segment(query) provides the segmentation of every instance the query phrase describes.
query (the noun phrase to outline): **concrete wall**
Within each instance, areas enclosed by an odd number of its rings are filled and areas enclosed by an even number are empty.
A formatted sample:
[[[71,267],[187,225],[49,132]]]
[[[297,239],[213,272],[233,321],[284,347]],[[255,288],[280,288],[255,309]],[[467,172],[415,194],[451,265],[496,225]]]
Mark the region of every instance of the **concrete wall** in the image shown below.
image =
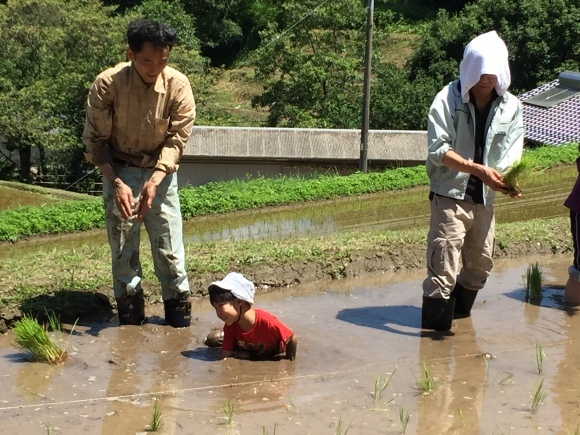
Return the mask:
[[[280,175],[300,174],[305,175],[322,172],[334,171],[344,174],[352,173],[358,169],[360,154],[360,130],[312,129],[222,127],[221,127],[195,127],[186,146],[178,174],[181,185],[200,185],[212,181],[219,181],[245,178],[247,175],[273,177]],[[370,130],[368,142],[368,160],[370,168],[392,164],[405,165],[421,163],[425,161],[427,152],[427,139],[425,131],[388,131]]]

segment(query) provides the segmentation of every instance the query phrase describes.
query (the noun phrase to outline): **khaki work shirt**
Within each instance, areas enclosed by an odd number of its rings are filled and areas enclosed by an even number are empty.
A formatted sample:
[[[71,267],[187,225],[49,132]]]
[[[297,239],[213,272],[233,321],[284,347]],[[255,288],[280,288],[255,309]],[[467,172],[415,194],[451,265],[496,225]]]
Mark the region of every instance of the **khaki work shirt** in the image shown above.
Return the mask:
[[[170,67],[166,67],[154,83],[148,86],[142,81],[130,62],[125,62],[107,70],[98,75],[89,92],[86,107],[86,121],[83,137],[86,148],[85,156],[88,161],[96,165],[121,161],[140,167],[160,169],[169,174],[176,171],[187,140],[191,132],[195,117],[195,102],[189,81],[185,75]]]

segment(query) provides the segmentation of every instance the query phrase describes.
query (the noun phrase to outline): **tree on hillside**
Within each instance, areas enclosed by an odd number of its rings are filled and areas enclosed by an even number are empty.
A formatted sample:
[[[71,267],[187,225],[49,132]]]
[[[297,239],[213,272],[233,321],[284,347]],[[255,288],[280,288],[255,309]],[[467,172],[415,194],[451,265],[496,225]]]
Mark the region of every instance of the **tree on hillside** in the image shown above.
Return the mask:
[[[40,171],[46,171],[47,161],[43,158],[45,150],[79,149],[81,131],[84,118],[84,103],[88,86],[98,72],[105,66],[112,65],[124,58],[122,39],[126,25],[123,19],[112,16],[112,9],[103,7],[98,0],[87,0],[72,2],[65,0],[11,0],[5,5],[0,5],[0,56],[3,60],[0,65],[0,139],[10,149],[19,150],[21,166],[19,172],[22,179],[29,180],[30,176],[32,149],[36,148],[41,152]]]
[[[285,16],[282,12],[282,6],[285,0],[181,0],[187,13],[195,19],[197,36],[201,44],[201,50],[203,55],[211,59],[213,66],[229,65],[259,45],[259,31],[264,29],[271,23],[283,24]]]
[[[362,77],[364,54],[364,39],[365,9],[359,0],[337,0],[315,9],[316,2],[306,2],[288,1],[285,6],[290,22],[298,23],[279,38],[282,30],[273,25],[269,30],[262,33],[263,44],[256,54],[256,78],[264,84],[264,92],[252,102],[257,106],[269,107],[268,125],[291,127],[355,128],[360,126],[360,116],[355,115],[361,108]]]
[[[555,79],[558,73],[567,69],[580,70],[580,0],[523,0],[519,2],[512,2],[508,0],[481,0],[468,5],[455,17],[441,11],[431,25],[420,46],[409,63],[411,79],[423,76],[434,78],[441,86],[458,75],[458,66],[465,46],[474,36],[495,29],[506,42],[510,52],[510,64],[512,76],[512,88],[516,92],[532,89],[541,83]]]

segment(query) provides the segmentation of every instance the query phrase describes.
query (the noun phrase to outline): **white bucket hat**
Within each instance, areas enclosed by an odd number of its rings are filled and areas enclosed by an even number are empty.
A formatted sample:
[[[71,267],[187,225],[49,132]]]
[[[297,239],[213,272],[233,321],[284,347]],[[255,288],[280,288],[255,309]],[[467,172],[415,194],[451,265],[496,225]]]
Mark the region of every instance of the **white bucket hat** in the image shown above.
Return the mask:
[[[253,304],[254,302],[255,287],[253,283],[247,279],[241,274],[237,272],[231,272],[224,277],[221,281],[212,282],[209,287],[210,288],[214,286],[218,287],[224,290],[229,290],[237,298],[248,303]]]

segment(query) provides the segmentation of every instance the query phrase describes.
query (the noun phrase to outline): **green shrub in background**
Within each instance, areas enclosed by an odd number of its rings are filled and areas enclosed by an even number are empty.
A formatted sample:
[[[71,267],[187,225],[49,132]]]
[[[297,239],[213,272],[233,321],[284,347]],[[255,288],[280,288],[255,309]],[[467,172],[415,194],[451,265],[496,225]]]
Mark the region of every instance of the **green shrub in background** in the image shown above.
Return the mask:
[[[204,215],[224,213],[280,205],[358,195],[378,192],[399,190],[429,184],[425,169],[423,165],[415,167],[399,168],[364,174],[358,172],[347,176],[333,175],[319,175],[311,178],[293,177],[266,178],[262,177],[211,183],[198,187],[184,187],[179,192],[183,218],[187,219]],[[0,212],[0,241],[16,241],[23,237],[44,234],[66,233],[105,227],[103,202],[101,197],[87,200],[69,201],[37,207],[24,207]],[[577,145],[572,144],[558,147],[546,146],[526,150],[526,153],[533,157],[539,169],[546,168],[562,163],[569,164],[574,162],[578,154]]]

